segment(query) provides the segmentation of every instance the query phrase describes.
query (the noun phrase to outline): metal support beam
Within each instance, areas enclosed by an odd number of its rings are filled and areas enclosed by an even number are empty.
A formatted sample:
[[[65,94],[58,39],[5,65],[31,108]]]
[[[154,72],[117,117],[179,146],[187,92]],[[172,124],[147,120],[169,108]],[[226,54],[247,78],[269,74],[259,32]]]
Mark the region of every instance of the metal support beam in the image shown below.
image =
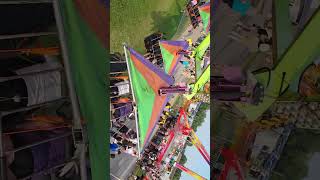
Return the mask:
[[[0,112],[0,149],[0,179],[3,180],[7,180],[6,167],[6,158],[5,153],[3,149],[2,132],[2,117],[13,113],[26,111],[29,110],[40,107],[49,105],[49,104],[63,100],[69,99],[65,97],[63,97],[63,98],[48,102],[31,106],[27,107],[23,107],[18,109],[15,109],[10,111]],[[18,150],[20,149],[15,149]]]
[[[0,40],[13,39],[22,38],[35,37],[44,36],[55,35],[58,33],[54,32],[40,32],[36,33],[26,33],[11,35],[0,35]]]
[[[57,168],[60,168],[64,166],[68,163],[74,160],[69,160],[64,163],[58,165],[54,167],[44,170],[43,171],[32,174],[29,176],[25,177],[21,179],[18,180],[28,180],[33,177],[37,175],[46,173],[50,173],[54,172]]]
[[[31,4],[41,4],[48,3],[52,3],[52,0],[12,0],[10,1],[0,1],[0,5],[16,5]]]
[[[139,129],[138,118],[137,109],[138,108],[134,107],[135,120],[136,126],[136,130],[138,142],[138,155],[139,159],[141,157],[141,153],[142,151],[140,145],[140,140]],[[127,65],[128,73],[129,75],[131,88],[130,88],[133,99],[133,102],[136,102],[135,96],[133,90],[134,92],[133,87],[131,79],[130,68],[128,59],[127,50],[126,44],[122,44],[124,45],[123,47],[125,55],[125,57]]]
[[[120,178],[116,176],[111,173],[109,174],[114,178],[118,180],[122,180]]]
[[[80,112],[78,99],[77,97],[71,72],[71,67],[70,63],[69,58],[66,35],[64,30],[62,16],[60,12],[60,7],[59,2],[58,0],[54,0],[53,2],[54,8],[54,12],[59,35],[60,43],[62,52],[63,62],[64,62],[67,81],[69,88],[69,93],[71,101],[72,108],[73,114],[73,138],[75,142],[76,147],[81,149],[80,150],[81,154],[80,155],[80,168],[81,180],[87,180],[86,156],[85,152],[86,150],[86,142],[82,141],[79,142],[75,136],[75,133],[80,133],[78,134],[79,136],[81,132],[82,138],[85,138],[85,135],[82,130],[83,130],[81,122],[81,116]]]
[[[126,63],[126,61],[111,61],[110,63],[114,64],[121,63]]]
[[[35,108],[39,108],[40,107],[49,105],[53,103],[69,99],[66,97],[62,97],[62,98],[55,100],[43,103],[30,106],[24,107],[21,108],[8,111],[1,112],[2,116],[4,116],[15,113],[20,112],[27,111]]]
[[[6,159],[3,148],[4,147],[3,143],[2,128],[2,118],[3,116],[1,112],[0,114],[0,179],[3,180],[7,180],[7,173],[6,175],[7,171],[6,164]]]
[[[108,74],[112,75],[116,74],[129,73],[126,71],[121,71],[119,72],[111,72]]]
[[[37,72],[33,72],[19,75],[12,76],[6,77],[0,77],[0,82],[3,82],[12,80],[19,79],[25,77],[37,75],[42,74],[53,72],[57,71],[61,71],[64,69],[62,68],[57,68],[53,69],[47,70]]]

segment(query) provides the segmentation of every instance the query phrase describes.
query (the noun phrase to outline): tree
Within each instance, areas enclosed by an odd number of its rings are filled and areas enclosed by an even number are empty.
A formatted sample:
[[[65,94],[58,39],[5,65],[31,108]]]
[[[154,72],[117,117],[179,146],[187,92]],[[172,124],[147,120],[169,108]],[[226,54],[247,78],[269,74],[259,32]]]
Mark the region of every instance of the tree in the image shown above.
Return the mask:
[[[182,171],[180,169],[176,169],[175,174],[173,176],[173,180],[180,180]]]
[[[179,162],[181,165],[185,164],[187,162],[187,157],[185,156],[185,154],[182,154],[182,156]],[[184,153],[184,152],[183,152]]]
[[[182,171],[180,169],[176,169],[175,174],[173,176],[173,180],[180,180],[181,175]],[[184,153],[185,151],[184,149],[182,152],[182,155],[179,162],[180,165],[184,165],[187,161],[187,158]]]
[[[300,130],[298,129],[291,133],[285,148],[277,165],[274,171],[281,173],[282,177],[277,174],[273,173],[271,179],[274,180],[282,179],[299,180],[303,179],[307,176],[308,172],[308,162],[314,153],[320,151],[320,144],[318,141],[320,135],[316,133],[309,130]]]
[[[191,127],[192,127],[192,129],[196,132],[198,127],[200,127],[204,121],[206,116],[206,111],[210,108],[210,104],[208,103],[201,103],[197,113],[196,114]]]

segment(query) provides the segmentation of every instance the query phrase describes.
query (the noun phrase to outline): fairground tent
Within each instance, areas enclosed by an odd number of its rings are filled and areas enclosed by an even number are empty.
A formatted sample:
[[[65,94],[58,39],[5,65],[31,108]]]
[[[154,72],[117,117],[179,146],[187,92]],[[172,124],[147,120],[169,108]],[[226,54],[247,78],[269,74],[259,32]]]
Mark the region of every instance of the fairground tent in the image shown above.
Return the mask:
[[[64,30],[65,39],[59,39],[67,45],[62,49],[65,49],[70,62],[72,77],[79,101],[81,113],[87,124],[89,144],[90,162],[91,167],[92,179],[104,180],[109,179],[108,168],[109,148],[108,141],[109,129],[108,124],[109,112],[107,108],[109,106],[106,82],[108,52],[107,42],[108,26],[107,9],[106,5],[103,1],[95,0],[76,0],[72,1],[58,0],[57,11],[61,17],[60,22]]]
[[[210,2],[208,2],[199,7],[199,12],[202,20],[203,26],[205,32],[209,32],[210,26]]]
[[[139,130],[139,146],[141,152],[145,146],[149,141],[155,128],[157,122],[169,98],[168,96],[159,96],[158,91],[161,87],[167,87],[173,84],[174,82],[173,78],[147,60],[131,48],[125,47],[126,58],[128,62],[128,67],[133,93],[134,99],[136,103],[137,109],[137,119]]]
[[[170,75],[173,75],[177,65],[179,62],[179,61],[183,55],[179,54],[176,54],[181,50],[187,50],[188,48],[188,43],[185,41],[161,41],[159,42],[164,64],[164,68],[166,73]]]

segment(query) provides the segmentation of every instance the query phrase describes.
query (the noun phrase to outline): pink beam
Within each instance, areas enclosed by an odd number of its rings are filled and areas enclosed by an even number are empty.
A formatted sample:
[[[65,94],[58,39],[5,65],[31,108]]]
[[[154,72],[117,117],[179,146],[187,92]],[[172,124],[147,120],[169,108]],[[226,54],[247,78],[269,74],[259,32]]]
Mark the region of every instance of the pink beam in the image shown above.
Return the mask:
[[[198,180],[206,180],[206,179],[198,174],[187,168],[177,163],[176,162],[174,166],[184,172],[185,172],[191,176]]]
[[[161,163],[162,160],[170,145],[173,140],[175,134],[173,130],[171,130],[169,135],[168,142],[164,148],[162,150],[158,157],[157,162],[160,163]]]

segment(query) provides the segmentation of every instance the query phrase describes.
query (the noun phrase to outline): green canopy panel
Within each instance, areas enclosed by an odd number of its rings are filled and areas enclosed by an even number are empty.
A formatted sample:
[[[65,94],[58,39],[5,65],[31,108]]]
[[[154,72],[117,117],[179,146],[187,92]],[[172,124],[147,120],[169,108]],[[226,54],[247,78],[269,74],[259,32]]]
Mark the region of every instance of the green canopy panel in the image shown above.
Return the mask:
[[[187,50],[188,48],[188,43],[185,41],[165,41],[163,40],[159,42],[160,48],[164,63],[164,68],[166,73],[170,75],[173,75],[175,72],[177,65],[182,57],[183,57],[183,55],[178,53],[182,50]]]
[[[199,12],[202,20],[203,26],[205,32],[209,32],[210,28],[210,1],[206,3],[199,7]]]
[[[105,180],[109,179],[109,138],[109,106],[107,83],[105,77],[107,73],[108,59],[107,46],[102,42],[107,42],[107,39],[102,39],[102,35],[96,31],[107,31],[107,25],[102,23],[107,19],[107,10],[105,4],[97,0],[74,1],[64,0],[59,0],[59,10],[63,19],[62,22],[66,38],[67,50],[71,67],[71,72],[74,84],[79,101],[81,113],[87,124],[88,137],[89,141],[90,164],[91,168],[92,179],[96,180]],[[99,17],[95,16],[89,16],[89,14],[99,14]],[[96,22],[100,21],[100,26],[96,26]],[[87,9],[85,12],[83,8]]]

